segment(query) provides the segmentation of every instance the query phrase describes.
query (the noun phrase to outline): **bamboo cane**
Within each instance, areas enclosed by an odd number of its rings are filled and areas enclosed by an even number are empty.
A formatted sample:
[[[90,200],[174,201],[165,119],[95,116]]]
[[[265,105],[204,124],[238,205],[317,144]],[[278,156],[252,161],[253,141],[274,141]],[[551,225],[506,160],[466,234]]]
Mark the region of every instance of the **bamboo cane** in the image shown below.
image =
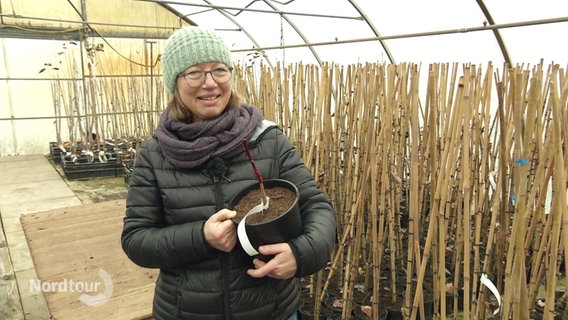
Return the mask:
[[[57,80],[51,83],[51,87],[55,119],[54,122],[56,137],[56,141],[58,148],[61,144],[61,121],[62,117],[61,110],[61,98],[62,94],[61,89],[61,82],[58,78]]]
[[[420,161],[419,157],[420,135],[420,121],[418,111],[418,105],[419,101],[418,92],[418,81],[419,77],[417,68],[415,66],[411,68],[411,73],[410,93],[408,98],[410,130],[410,173],[409,178],[410,184],[408,198],[409,202],[408,206],[411,217],[413,215],[411,227],[414,231],[409,234],[409,258],[408,269],[412,271],[413,259],[410,257],[414,256],[416,265],[419,266],[422,258],[419,253],[420,247],[420,241],[419,225],[421,222],[421,218],[419,214],[419,192],[420,176],[419,171]],[[424,305],[422,296],[422,290],[421,281],[424,277],[424,273],[419,273],[416,288],[411,318],[415,320],[417,308],[420,307],[420,316],[424,320]],[[410,302],[410,294],[407,294],[407,301]],[[411,274],[407,274],[407,282],[410,282],[408,278]],[[407,290],[412,287],[412,282],[410,287],[407,286]]]
[[[525,286],[524,280],[525,253],[519,248],[524,248],[524,242],[522,238],[525,234],[526,218],[524,213],[526,209],[526,184],[527,166],[522,164],[518,164],[519,160],[513,168],[513,177],[512,184],[513,196],[517,200],[512,200],[514,212],[511,236],[511,240],[509,244],[506,267],[506,273],[505,292],[509,292],[512,294],[504,295],[503,302],[503,314],[508,316],[510,311],[514,314],[521,314],[520,304],[522,299],[521,294],[521,286]],[[517,72],[512,77],[513,92],[514,96],[513,101],[513,115],[515,129],[523,127],[522,116],[524,109],[521,100],[524,88],[525,74]],[[522,134],[521,130],[515,130],[515,144],[513,147],[514,159],[525,159],[527,155],[523,154],[522,140]]]
[[[447,110],[445,118],[447,123],[442,125],[442,130],[440,134],[443,138],[438,162],[437,173],[438,177],[433,178],[432,181],[437,183],[433,187],[434,192],[431,204],[431,216],[438,214],[450,216],[451,206],[444,205],[450,195],[448,192],[451,181],[446,177],[446,173],[454,172],[457,162],[455,158],[457,154],[453,152],[456,148],[457,141],[456,137],[459,137],[458,130],[461,130],[461,126],[460,117],[462,112],[460,99],[462,89],[458,89],[456,96],[457,105],[452,107],[451,103],[446,105]],[[429,235],[433,232],[429,232],[434,228],[435,219],[430,219],[429,228],[424,249],[425,256],[422,263],[421,268],[425,268],[425,262],[428,258],[430,244],[432,240]],[[455,228],[460,230],[459,223]],[[464,301],[468,301],[466,295]]]
[[[424,199],[426,198],[425,189],[425,182],[430,179],[425,169],[432,164],[432,160],[429,148],[434,151],[436,147],[431,144],[436,140],[428,138],[437,136],[435,132],[436,127],[435,123],[430,122],[436,118],[435,110],[439,103],[439,97],[436,93],[435,87],[439,80],[441,67],[439,64],[434,64],[429,67],[425,108],[424,119],[424,129],[422,133],[422,139],[419,145],[420,150],[410,152],[419,152],[423,157],[419,164],[422,172],[412,173],[412,166],[410,177],[411,183],[417,183],[416,190],[416,195],[420,195],[418,204],[419,210],[415,209],[423,215]],[[445,270],[444,264],[445,254],[438,253],[439,256],[438,263],[433,262],[432,265],[436,266],[434,272],[434,298],[435,306],[437,306],[437,301],[436,291],[442,281],[446,282],[441,279],[445,273],[438,273],[436,276],[436,270]],[[432,215],[429,219],[435,219],[438,224],[438,243],[441,243],[440,239],[445,236],[445,231],[443,225],[444,221],[440,215],[433,217]],[[445,309],[445,297],[439,302]],[[445,313],[441,313],[441,319],[445,319]],[[442,250],[443,247],[439,244],[438,251]],[[415,176],[416,182],[411,181]],[[413,161],[411,156],[411,167]],[[411,187],[411,195],[413,193]]]
[[[549,154],[551,130],[547,130],[547,119],[552,113],[543,107],[536,94],[538,77],[529,82],[524,68],[508,69],[497,83],[499,106],[492,122],[490,117],[491,77],[482,78],[482,70],[466,65],[460,85],[456,81],[456,66],[448,78],[446,68],[428,84],[429,100],[423,113],[425,129],[415,122],[419,115],[416,95],[408,94],[409,68],[402,65],[388,67],[383,81],[372,78],[377,66],[371,65],[328,68],[325,64],[315,75],[311,66],[297,66],[282,81],[260,89],[251,86],[250,92],[263,92],[261,96],[275,106],[291,105],[278,113],[283,123],[289,123],[290,132],[315,176],[323,174],[322,185],[328,190],[337,212],[338,230],[341,245],[333,253],[332,265],[322,285],[316,278],[316,291],[321,298],[335,273],[339,274],[344,286],[344,317],[350,312],[349,301],[360,270],[371,270],[373,274],[373,307],[379,292],[381,255],[386,248],[390,251],[391,285],[395,294],[399,259],[406,256],[411,276],[415,268],[419,279],[425,278],[427,266],[439,266],[434,291],[443,308],[445,279],[442,271],[446,266],[445,251],[453,248],[454,255],[449,267],[454,270],[454,286],[459,288],[459,281],[464,281],[464,317],[484,317],[486,291],[478,286],[479,272],[493,274],[508,309],[516,316],[526,314],[525,306],[534,296],[544,272],[538,257],[545,257],[554,241],[553,237],[540,237],[553,225],[550,219],[543,223],[541,210],[531,208],[541,206],[545,198],[541,193],[549,172]],[[398,206],[404,192],[412,202],[414,224],[422,227],[411,229],[413,240],[403,240],[399,235]],[[529,247],[539,249],[530,262],[534,269],[527,291],[513,289],[526,281],[521,265]],[[540,164],[527,167],[523,178],[514,165],[519,153],[524,157],[532,156]],[[422,293],[413,289],[412,313],[418,313]],[[500,201],[523,193],[523,206],[509,207],[509,201]],[[276,98],[266,90],[289,92],[286,98]],[[415,240],[422,235],[427,236],[423,250]],[[376,124],[361,124],[361,119],[375,118]],[[514,252],[505,257],[505,246],[514,246]],[[262,71],[263,77],[275,77],[275,72]],[[400,249],[407,244],[412,248],[405,255]],[[528,94],[531,98],[528,103],[517,98]],[[334,74],[335,81],[325,79],[329,72]],[[371,266],[365,263],[366,256],[373,258]],[[567,92],[558,90],[561,102]],[[511,212],[521,213],[525,218],[518,218]],[[492,66],[488,66],[487,75],[493,74]],[[429,211],[430,221],[421,215]],[[382,111],[372,115],[373,108],[378,108]],[[521,114],[535,121],[530,124]],[[291,103],[281,103],[289,96]],[[507,261],[504,271],[501,261]],[[514,109],[518,102],[522,109]],[[412,191],[404,191],[408,184]],[[379,212],[378,217],[369,212]]]
[[[355,180],[353,186],[355,186],[359,192],[364,191],[363,186],[367,184],[366,177],[360,176],[360,173],[370,171],[365,169],[368,163],[365,158],[366,156],[362,147],[364,144],[368,121],[363,121],[366,117],[365,110],[365,102],[366,98],[363,88],[359,83],[364,83],[363,81],[366,71],[365,69],[358,69],[354,90],[353,101],[354,111],[350,128],[354,129],[354,141],[356,141],[352,148],[355,161],[354,173],[355,171]],[[349,272],[345,274],[343,292],[343,303],[344,305],[342,317],[346,317],[351,308],[351,296],[358,274],[358,263],[363,231],[363,211],[360,207],[356,212],[356,216],[355,220],[356,228],[351,227],[351,236],[353,243],[348,249],[348,258],[346,268]]]
[[[392,114],[390,111],[390,106],[387,101],[386,84],[385,72],[387,68],[382,65],[378,71],[379,88],[378,103],[380,118],[381,122],[377,122],[375,146],[376,153],[373,157],[376,161],[380,156],[380,167],[375,168],[381,173],[377,173],[376,182],[373,182],[373,198],[378,200],[378,207],[372,204],[372,208],[378,210],[378,215],[374,218],[373,237],[374,241],[373,248],[374,267],[373,271],[372,306],[373,318],[378,320],[379,296],[381,270],[386,240],[386,214],[388,206],[387,193],[390,187],[388,176],[389,171],[387,154],[391,146],[391,137],[388,133],[392,132]],[[379,166],[378,161],[373,166]]]
[[[563,124],[567,120],[562,118],[564,113],[561,108],[567,104],[561,101],[556,80],[559,69],[556,65],[552,71],[550,97],[554,117],[553,122],[553,133],[552,137],[555,149],[554,165],[555,173],[553,177],[553,195],[552,212],[554,220],[551,238],[550,259],[549,266],[546,277],[547,284],[546,293],[546,307],[544,319],[551,319],[555,304],[556,272],[559,244],[561,237],[561,233],[567,233],[566,229],[562,230],[561,226],[565,225],[568,220],[568,215],[566,189],[567,188],[566,169],[563,167],[565,163],[564,154],[562,151],[564,133],[562,132]],[[564,243],[566,243],[566,237],[564,237]]]

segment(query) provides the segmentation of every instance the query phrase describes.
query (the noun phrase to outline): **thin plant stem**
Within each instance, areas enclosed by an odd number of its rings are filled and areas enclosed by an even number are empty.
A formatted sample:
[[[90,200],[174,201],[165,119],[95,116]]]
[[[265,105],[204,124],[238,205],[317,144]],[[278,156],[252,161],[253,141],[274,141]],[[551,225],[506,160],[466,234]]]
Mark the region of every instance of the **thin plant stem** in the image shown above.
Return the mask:
[[[252,158],[246,139],[243,139],[242,141],[247,157],[248,157],[255,174],[259,183],[259,186],[262,193],[263,197],[261,200],[261,204],[265,205],[266,198],[267,198],[263,182],[263,179],[253,159]]]

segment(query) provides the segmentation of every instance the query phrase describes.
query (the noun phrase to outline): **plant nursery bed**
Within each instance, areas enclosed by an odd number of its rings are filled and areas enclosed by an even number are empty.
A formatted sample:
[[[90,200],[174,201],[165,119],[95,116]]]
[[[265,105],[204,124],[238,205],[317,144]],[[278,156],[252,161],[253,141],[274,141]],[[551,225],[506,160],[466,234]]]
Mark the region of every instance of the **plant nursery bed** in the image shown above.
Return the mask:
[[[63,169],[66,179],[70,180],[85,179],[105,177],[113,177],[122,176],[124,171],[123,165],[115,160],[110,160],[105,163],[98,162],[84,163],[77,163],[65,161],[63,163]]]

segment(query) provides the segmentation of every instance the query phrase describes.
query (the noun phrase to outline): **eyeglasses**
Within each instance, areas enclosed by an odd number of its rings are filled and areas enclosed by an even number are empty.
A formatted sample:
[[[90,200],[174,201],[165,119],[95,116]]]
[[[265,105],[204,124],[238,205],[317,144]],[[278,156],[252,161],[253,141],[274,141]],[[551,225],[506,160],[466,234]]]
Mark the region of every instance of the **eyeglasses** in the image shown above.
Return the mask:
[[[206,75],[209,73],[215,82],[219,84],[223,84],[227,82],[231,79],[231,74],[232,68],[218,67],[208,71],[200,70],[196,69],[194,70],[190,70],[179,75],[185,79],[186,83],[189,87],[199,87],[204,83]]]

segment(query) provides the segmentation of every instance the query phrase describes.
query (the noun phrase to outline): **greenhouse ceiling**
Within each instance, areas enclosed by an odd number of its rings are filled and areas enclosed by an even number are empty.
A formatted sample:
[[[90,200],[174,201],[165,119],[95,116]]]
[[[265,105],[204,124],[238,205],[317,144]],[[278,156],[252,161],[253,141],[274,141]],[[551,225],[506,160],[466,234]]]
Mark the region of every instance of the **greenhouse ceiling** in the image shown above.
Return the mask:
[[[0,0],[0,38],[78,39],[83,36],[126,38],[163,39],[179,26],[189,24],[217,29],[232,49],[235,60],[250,64],[262,59],[270,64],[298,62],[309,63],[334,62],[344,64],[367,62],[411,62],[423,64],[437,62],[484,63],[488,62],[517,64],[558,63],[564,67],[568,62],[568,42],[564,40],[568,31],[568,0],[428,0],[379,1],[375,0],[328,0],[324,1],[302,0],[232,0],[214,1],[180,0],[174,1],[156,0]]]

